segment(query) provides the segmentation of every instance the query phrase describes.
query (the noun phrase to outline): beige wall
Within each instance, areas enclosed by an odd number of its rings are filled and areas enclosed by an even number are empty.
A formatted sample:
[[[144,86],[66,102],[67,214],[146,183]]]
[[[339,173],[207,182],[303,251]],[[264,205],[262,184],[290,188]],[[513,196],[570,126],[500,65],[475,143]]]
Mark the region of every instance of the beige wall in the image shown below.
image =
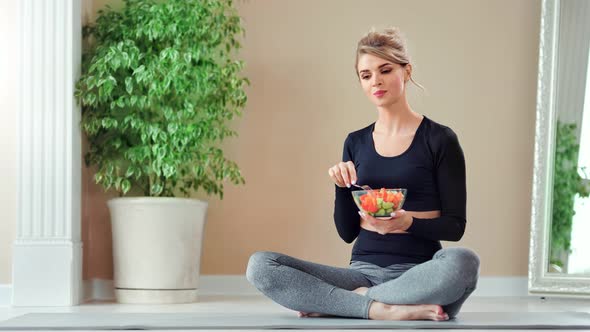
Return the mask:
[[[16,128],[17,120],[17,103],[18,55],[17,6],[19,0],[1,0],[0,6],[0,120],[1,143],[0,148],[0,174],[2,174],[0,189],[0,284],[8,284],[12,282],[12,246],[15,235],[15,229],[17,214],[16,200],[17,184],[17,132]]]
[[[360,92],[353,70],[354,48],[359,37],[371,26],[399,25],[406,33],[415,63],[415,78],[429,90],[426,95],[412,88],[411,101],[415,110],[451,127],[458,133],[467,158],[468,186],[468,228],[460,243],[444,243],[445,246],[466,246],[475,249],[482,258],[482,275],[526,276],[527,272],[533,149],[535,101],[540,2],[536,1],[360,1],[322,0],[268,1],[237,1],[239,10],[244,19],[246,35],[242,57],[247,63],[246,74],[253,84],[248,88],[249,101],[243,117],[236,124],[240,137],[227,144],[228,154],[238,162],[248,183],[244,187],[228,186],[224,201],[211,197],[204,246],[202,270],[204,274],[244,274],[249,254],[259,250],[272,250],[327,264],[344,265],[348,262],[351,246],[339,239],[332,222],[333,188],[327,176],[327,168],[340,159],[344,137],[348,132],[364,126],[375,119],[376,111]],[[100,191],[88,182],[87,218],[95,261],[85,271],[85,277],[111,278],[110,232],[104,200]]]
[[[415,64],[415,78],[429,90],[428,95],[413,92],[411,100],[415,110],[452,127],[458,134],[467,158],[468,204],[468,230],[460,243],[444,243],[474,248],[482,258],[482,275],[526,276],[527,272],[533,151],[540,1],[384,1],[299,0],[295,1],[239,1],[240,12],[245,21],[246,39],[243,54],[252,85],[248,91],[249,103],[239,127],[240,137],[232,144],[232,152],[245,174],[248,185],[230,189],[223,203],[232,209],[221,209],[222,204],[213,199],[205,243],[203,273],[243,273],[249,255],[256,250],[272,250],[323,263],[342,265],[348,262],[351,247],[339,239],[332,222],[333,188],[327,176],[327,168],[340,160],[343,140],[348,132],[365,126],[376,118],[376,111],[361,93],[352,67],[357,39],[371,26],[397,25],[406,33]],[[263,209],[259,201],[266,195]]]
[[[346,265],[352,247],[339,239],[332,221],[333,187],[327,176],[327,168],[340,160],[343,141],[347,133],[373,122],[377,112],[360,91],[352,68],[357,39],[371,27],[399,26],[407,35],[415,66],[414,78],[428,89],[427,94],[411,87],[410,102],[416,111],[453,128],[459,136],[467,161],[468,205],[468,224],[465,236],[459,243],[443,243],[444,246],[465,246],[475,249],[482,258],[481,276],[527,276],[533,149],[540,1],[417,1],[251,0],[237,2],[247,32],[241,57],[248,63],[245,72],[253,84],[247,89],[249,100],[243,117],[235,122],[240,137],[227,142],[227,154],[239,164],[247,182],[245,186],[227,186],[224,201],[211,197],[201,273],[206,274],[243,274],[250,254],[259,250],[271,250],[326,264]],[[84,278],[112,278],[112,259],[109,222],[104,193],[90,181],[91,172],[84,170],[83,206]],[[99,1],[93,4],[93,11],[104,3],[121,3],[117,1]],[[10,271],[9,262],[3,261],[0,272]],[[1,236],[8,242],[13,238],[3,232]]]

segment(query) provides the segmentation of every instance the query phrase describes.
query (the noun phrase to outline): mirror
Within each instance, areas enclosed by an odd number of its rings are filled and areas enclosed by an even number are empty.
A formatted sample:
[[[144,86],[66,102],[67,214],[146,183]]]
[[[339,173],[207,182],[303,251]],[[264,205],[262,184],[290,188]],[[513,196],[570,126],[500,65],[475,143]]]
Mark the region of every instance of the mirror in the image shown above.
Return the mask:
[[[537,95],[531,234],[529,262],[529,293],[590,295],[590,241],[586,239],[590,231],[590,156],[590,68],[589,64],[590,34],[590,0],[543,0],[542,4]]]

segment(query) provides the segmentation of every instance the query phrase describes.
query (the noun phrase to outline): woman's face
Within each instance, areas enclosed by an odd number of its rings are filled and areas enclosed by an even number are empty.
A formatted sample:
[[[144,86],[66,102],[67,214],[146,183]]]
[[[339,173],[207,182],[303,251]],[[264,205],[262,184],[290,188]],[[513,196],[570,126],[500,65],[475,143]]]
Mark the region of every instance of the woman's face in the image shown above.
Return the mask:
[[[363,90],[371,102],[378,106],[385,106],[397,103],[401,98],[405,97],[405,83],[409,78],[411,67],[409,64],[405,66],[400,65],[370,54],[364,54],[360,56],[357,67],[359,77]]]

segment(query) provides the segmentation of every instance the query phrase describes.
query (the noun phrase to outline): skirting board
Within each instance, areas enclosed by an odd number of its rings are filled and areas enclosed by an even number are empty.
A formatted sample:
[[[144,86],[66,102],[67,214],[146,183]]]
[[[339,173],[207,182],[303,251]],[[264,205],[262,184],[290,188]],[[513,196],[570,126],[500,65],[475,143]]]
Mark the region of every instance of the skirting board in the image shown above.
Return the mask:
[[[205,275],[200,277],[200,295],[260,295],[259,291],[254,288],[246,279],[245,275]],[[517,297],[528,296],[528,288],[527,277],[481,277],[478,282],[478,287],[471,296],[513,296]],[[109,301],[114,299],[113,281],[101,279],[84,280],[84,302],[92,300],[98,300]],[[3,285],[0,284],[0,306],[11,306],[11,284]]]
[[[11,284],[0,284],[0,307],[2,307],[11,306],[12,302],[12,289]]]

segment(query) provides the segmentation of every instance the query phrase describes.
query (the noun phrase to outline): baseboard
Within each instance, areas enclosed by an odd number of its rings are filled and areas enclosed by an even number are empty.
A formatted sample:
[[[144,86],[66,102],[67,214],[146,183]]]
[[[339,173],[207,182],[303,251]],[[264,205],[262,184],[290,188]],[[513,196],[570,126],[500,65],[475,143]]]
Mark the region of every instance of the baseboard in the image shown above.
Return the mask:
[[[10,284],[0,284],[0,307],[4,307],[11,306],[12,304],[12,285]]]
[[[199,277],[199,295],[256,295],[260,293],[249,283],[244,275],[204,275]],[[113,280],[91,279],[89,280],[84,280],[84,297],[85,301],[94,300],[102,300],[106,301],[115,299],[114,293]]]
[[[203,275],[200,279],[200,288],[199,295],[260,295],[259,291],[254,288],[246,279],[244,275]],[[528,284],[527,277],[480,277],[477,289],[473,292],[471,296],[510,297],[524,297],[529,296],[528,291]],[[113,281],[101,279],[84,280],[84,303],[91,300],[108,301],[112,301],[115,299],[114,294]],[[11,306],[11,284],[0,285],[0,306]]]
[[[528,291],[528,278],[524,276],[522,277],[480,277],[476,290],[472,294],[471,296],[490,296],[492,297],[496,296],[505,297],[518,297],[529,296]]]
[[[200,277],[200,284],[199,295],[257,295],[261,293],[249,283],[244,275],[204,275]],[[511,296],[516,297],[529,296],[528,291],[528,281],[527,277],[480,277],[477,288],[471,296],[481,296],[502,297]],[[114,300],[113,282],[111,280],[91,279],[93,280],[86,280],[84,289],[88,295],[86,300]]]

